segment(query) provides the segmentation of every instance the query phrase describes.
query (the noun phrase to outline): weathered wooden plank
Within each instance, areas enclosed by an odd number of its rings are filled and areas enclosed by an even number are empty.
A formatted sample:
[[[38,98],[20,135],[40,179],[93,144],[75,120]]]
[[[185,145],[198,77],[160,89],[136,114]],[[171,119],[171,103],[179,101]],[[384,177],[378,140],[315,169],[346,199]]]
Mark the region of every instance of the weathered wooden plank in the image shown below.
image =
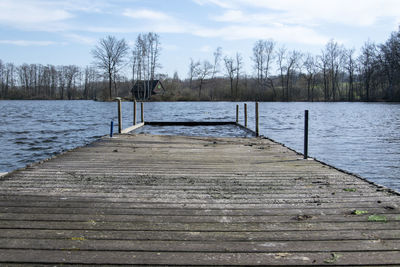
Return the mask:
[[[34,248],[37,250],[92,250],[97,251],[101,250],[106,251],[151,251],[156,252],[160,251],[181,252],[213,252],[224,253],[231,252],[244,253],[267,252],[273,252],[277,253],[282,251],[291,252],[312,252],[329,251],[344,252],[348,251],[355,252],[380,251],[386,251],[400,248],[400,240],[343,240],[342,242],[332,241],[320,241],[316,240],[308,241],[240,241],[178,241],[120,240],[92,240],[88,239],[83,236],[78,236],[65,239],[28,239],[24,238],[20,239],[0,238],[0,249],[29,249]]]
[[[208,222],[201,223],[165,222],[116,222],[94,221],[88,217],[86,221],[82,222],[46,221],[34,221],[12,220],[0,220],[0,228],[21,229],[76,229],[99,230],[111,230],[162,231],[178,231],[182,230],[198,232],[199,231],[253,231],[257,232],[270,231],[318,231],[328,229],[335,231],[339,230],[364,229],[395,230],[400,228],[400,221],[376,222],[365,221],[359,222],[313,222],[309,221],[291,222],[282,222],[284,223],[275,222],[233,223],[222,220],[218,223]]]
[[[13,263],[24,262],[55,263],[61,263],[65,262],[79,264],[141,264],[164,265],[182,265],[186,266],[201,265],[284,265],[320,265],[330,263],[344,265],[381,265],[383,261],[388,264],[397,264],[400,256],[397,251],[375,252],[326,252],[308,253],[310,252],[298,253],[289,253],[285,252],[269,253],[223,253],[199,252],[195,253],[187,252],[131,252],[109,251],[88,251],[64,250],[51,251],[51,253],[47,250],[4,250],[0,249],[0,261]]]
[[[152,190],[139,192],[133,190],[113,189],[108,188],[104,190],[111,191],[108,193],[98,193],[99,189],[87,189],[85,188],[85,187],[73,189],[63,187],[52,190],[47,190],[44,188],[39,191],[52,193],[57,192],[64,192],[65,196],[79,195],[81,193],[81,189],[84,188],[88,197],[93,196],[100,196],[109,197],[114,196],[119,193],[123,194],[123,199],[128,197],[137,201],[135,202],[150,200],[166,203],[185,203],[198,204],[206,203],[208,200],[213,201],[213,204],[262,204],[266,205],[271,204],[294,204],[317,203],[321,204],[328,203],[334,203],[341,204],[362,202],[377,203],[378,201],[383,202],[390,202],[396,198],[390,197],[380,196],[366,196],[366,198],[360,201],[358,196],[354,196],[350,197],[344,196],[337,201],[337,197],[316,195],[311,194],[307,197],[295,196],[285,198],[283,194],[277,195],[261,194],[249,194],[247,198],[245,192],[239,192],[225,191],[219,188],[210,188],[207,192],[202,194],[188,191],[161,192]],[[22,189],[18,190],[14,190],[15,192],[26,193],[33,192],[29,189]],[[243,189],[239,189],[236,191],[246,191]],[[114,190],[114,193],[110,192]]]
[[[149,222],[170,223],[216,223],[220,222],[229,223],[290,223],[296,221],[306,221],[310,223],[335,222],[335,223],[344,222],[366,222],[371,214],[353,215],[349,211],[347,214],[337,215],[316,214],[312,215],[302,212],[292,215],[283,215],[255,216],[251,215],[245,216],[236,216],[222,215],[218,216],[192,215],[183,215],[183,212],[174,216],[168,215],[160,215],[156,214],[152,215],[113,215],[107,214],[101,211],[97,214],[92,212],[88,214],[60,214],[51,213],[47,209],[48,213],[42,214],[28,212],[20,213],[0,213],[0,220],[5,220],[10,221],[14,220],[21,221],[42,221],[81,222],[85,222],[89,220],[105,222]],[[400,214],[387,214],[377,213],[381,216],[384,216],[386,221],[393,222],[400,221]]]
[[[304,209],[303,208],[281,209],[282,208],[274,209],[197,209],[161,208],[155,207],[143,209],[139,208],[131,208],[128,206],[122,209],[120,204],[114,207],[109,205],[108,206],[94,205],[87,203],[72,205],[71,206],[62,204],[42,202],[43,203],[37,203],[22,205],[12,205],[4,207],[0,207],[0,218],[4,218],[5,213],[18,214],[64,214],[69,215],[73,214],[92,215],[100,214],[115,215],[150,215],[189,216],[233,216],[237,217],[242,216],[263,217],[272,216],[294,216],[304,214],[315,216],[354,216],[358,217],[361,215],[354,215],[354,210],[361,209],[366,213],[362,215],[380,214],[384,215],[388,214],[392,214],[396,220],[400,218],[399,213],[395,213],[391,206],[376,208],[363,208],[355,207],[352,209],[343,209],[321,208],[317,207]]]
[[[328,203],[324,203],[317,201],[310,200],[303,203],[291,203],[285,201],[281,203],[277,202],[268,204],[262,203],[220,203],[216,202],[210,203],[200,202],[193,204],[182,201],[177,201],[177,203],[169,202],[151,202],[152,199],[137,199],[137,202],[129,202],[130,208],[134,209],[136,208],[143,209],[147,208],[149,209],[154,208],[161,209],[159,208],[174,209],[207,209],[222,210],[229,209],[227,210],[246,209],[252,210],[269,209],[308,209],[312,208],[331,209],[347,209],[350,211],[354,209],[361,208],[363,209],[371,207],[377,207],[381,206],[382,208],[391,206],[393,202],[391,201],[379,201],[379,203],[374,201],[370,202],[366,201],[362,202],[355,202],[333,203],[335,202]],[[61,193],[68,197],[68,194],[64,191],[58,191]],[[125,195],[121,194],[121,198]]]
[[[201,231],[197,232],[189,231],[124,231],[111,230],[107,231],[103,230],[54,230],[32,229],[0,229],[0,238],[12,238],[19,239],[23,238],[38,239],[68,239],[79,237],[90,240],[135,240],[139,241],[144,240],[173,241],[213,241],[226,242],[230,241],[234,242],[253,241],[267,242],[276,241],[335,241],[340,242],[344,240],[399,240],[400,233],[400,229],[392,230],[360,229],[330,231],[332,230],[310,231],[288,231],[254,232],[233,232]]]
[[[91,195],[80,196],[79,198],[86,197],[86,200],[82,202],[76,202],[77,195],[68,195],[68,192],[62,191],[58,192],[64,196],[60,198],[67,202],[62,202],[61,207],[69,205],[72,207],[100,207],[105,208],[109,207],[118,208],[141,209],[197,209],[220,210],[241,210],[245,209],[252,210],[258,210],[269,209],[274,210],[283,209],[303,209],[305,210],[318,208],[321,209],[346,209],[350,211],[359,208],[379,208],[398,211],[399,205],[390,200],[386,201],[376,200],[378,201],[358,201],[338,203],[334,202],[322,202],[317,199],[313,199],[299,203],[292,203],[289,201],[277,201],[270,203],[251,202],[241,203],[231,203],[230,201],[215,199],[191,201],[176,197],[175,201],[171,200],[167,201],[162,198],[130,198],[129,201],[123,202],[124,196],[127,200],[130,196],[123,193],[114,193],[120,198],[103,198],[100,200],[94,197],[91,200]],[[35,206],[35,204],[28,202],[33,200],[28,200],[26,206]],[[69,197],[76,200],[67,201]],[[15,203],[10,207],[19,206]],[[56,195],[54,192],[52,196]]]

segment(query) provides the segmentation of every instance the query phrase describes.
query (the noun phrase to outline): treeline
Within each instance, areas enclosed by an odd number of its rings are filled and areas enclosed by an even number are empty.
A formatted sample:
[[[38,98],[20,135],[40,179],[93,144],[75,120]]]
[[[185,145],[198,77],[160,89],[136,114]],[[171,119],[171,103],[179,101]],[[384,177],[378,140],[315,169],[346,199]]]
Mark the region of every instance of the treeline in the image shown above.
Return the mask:
[[[103,99],[103,95],[107,93],[106,91],[107,79],[93,67],[81,68],[75,65],[61,66],[34,64],[23,64],[19,66],[9,63],[3,63],[0,59],[0,99],[66,99],[70,100],[81,99]],[[131,83],[124,76],[119,76],[117,84],[121,94],[125,95],[129,94]]]
[[[213,62],[196,60],[191,59],[188,70],[188,79],[181,81],[177,75],[164,81],[167,92],[163,99],[168,100],[241,100],[248,101],[252,100],[267,101],[400,101],[400,28],[398,32],[393,32],[388,40],[382,44],[377,44],[367,41],[363,46],[356,57],[356,49],[348,49],[333,40],[329,41],[319,55],[314,55],[295,50],[288,50],[284,47],[278,47],[273,40],[259,40],[254,45],[251,59],[252,63],[253,75],[245,74],[242,54],[237,53],[233,56],[223,55],[221,48],[217,48],[213,55]]]
[[[215,50],[212,61],[190,59],[187,78],[181,79],[176,72],[172,77],[156,72],[161,66],[159,62],[161,47],[159,36],[153,33],[139,34],[132,49],[124,39],[118,40],[112,36],[101,39],[92,52],[95,65],[82,68],[73,65],[60,66],[33,64],[24,64],[17,66],[12,63],[3,63],[0,59],[0,99],[111,99],[116,96],[132,97],[130,90],[136,81],[149,81],[155,79],[161,79],[165,89],[164,95],[151,96],[151,87],[142,92],[141,99],[172,101],[193,100],[294,101],[400,101],[400,27],[397,32],[393,32],[387,41],[381,44],[366,42],[358,53],[353,49],[348,49],[333,40],[329,41],[318,56],[296,50],[289,50],[282,46],[280,47],[272,40],[259,40],[254,44],[251,59],[252,74],[245,73],[243,56],[239,53],[233,55],[224,55],[221,47]],[[126,69],[128,65],[131,69],[129,78],[121,74],[122,69]]]
[[[83,68],[73,65],[65,66],[61,66],[34,64],[24,64],[17,66],[12,63],[3,63],[0,59],[0,99],[66,99],[70,100],[79,99],[90,99],[109,100],[117,96],[130,97],[133,84],[138,80],[152,80],[156,78],[156,72],[159,67],[160,43],[158,34],[153,33],[139,34],[132,49],[130,49],[127,43],[124,39],[119,40],[112,36],[108,36],[99,40],[99,42],[91,52],[93,57],[93,65]],[[121,70],[128,66],[131,66],[132,79],[128,79],[125,75],[121,75]],[[148,100],[152,93],[148,90],[143,93],[142,99]],[[161,76],[157,73],[157,77]]]

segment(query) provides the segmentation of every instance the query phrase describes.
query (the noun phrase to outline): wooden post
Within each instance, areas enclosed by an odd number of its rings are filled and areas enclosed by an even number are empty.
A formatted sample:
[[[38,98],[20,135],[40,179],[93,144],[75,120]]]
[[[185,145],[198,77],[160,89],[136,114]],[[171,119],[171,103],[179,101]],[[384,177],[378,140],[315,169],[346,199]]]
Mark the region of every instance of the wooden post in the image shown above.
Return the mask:
[[[256,135],[258,138],[259,134],[259,113],[258,102],[256,102],[255,105],[255,117]]]
[[[136,114],[137,104],[135,99],[133,102],[133,125],[136,125],[136,116],[137,118]]]
[[[305,114],[304,129],[304,159],[307,159],[308,157],[308,125],[309,115],[309,111],[307,110],[305,110]]]
[[[118,132],[121,133],[122,131],[122,116],[121,103],[121,99],[118,99]]]
[[[236,123],[239,123],[239,105],[236,105]]]
[[[248,104],[244,103],[244,125],[247,129],[247,105]]]
[[[141,102],[141,121],[143,124],[144,120],[144,104],[145,103]]]
[[[112,139],[113,135],[113,129],[114,123],[115,122],[111,121],[110,130],[110,136]]]

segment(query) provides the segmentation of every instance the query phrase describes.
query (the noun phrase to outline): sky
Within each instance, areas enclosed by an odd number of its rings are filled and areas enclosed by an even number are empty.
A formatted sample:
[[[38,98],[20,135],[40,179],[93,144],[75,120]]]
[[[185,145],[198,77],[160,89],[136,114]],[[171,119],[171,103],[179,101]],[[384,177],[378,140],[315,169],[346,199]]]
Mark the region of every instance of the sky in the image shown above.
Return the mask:
[[[124,38],[131,47],[139,33],[155,32],[159,34],[162,48],[160,61],[162,68],[158,71],[172,76],[176,70],[181,78],[187,77],[190,59],[213,61],[213,53],[217,48],[222,47],[223,56],[233,56],[238,52],[243,56],[246,72],[252,73],[252,48],[257,40],[274,40],[277,47],[285,46],[289,50],[297,49],[305,53],[319,54],[328,41],[332,39],[348,48],[359,50],[366,41],[381,43],[385,42],[393,31],[398,31],[400,22],[400,0],[217,0],[0,0],[0,59],[4,62],[11,62],[17,64],[27,63],[86,66],[93,63],[91,51],[101,38],[111,35],[120,39]],[[125,74],[130,77],[128,67]]]

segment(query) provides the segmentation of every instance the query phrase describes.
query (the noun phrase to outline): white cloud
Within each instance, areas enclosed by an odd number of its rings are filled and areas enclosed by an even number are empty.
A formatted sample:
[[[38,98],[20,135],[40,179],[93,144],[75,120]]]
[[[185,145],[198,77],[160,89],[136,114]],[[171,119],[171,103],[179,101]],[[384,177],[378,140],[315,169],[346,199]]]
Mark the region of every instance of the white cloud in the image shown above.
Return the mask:
[[[70,34],[65,34],[64,36],[69,39],[77,43],[79,43],[87,45],[91,45],[95,44],[97,40],[93,38],[77,34],[72,33]]]
[[[77,11],[89,13],[105,13],[105,10],[109,10],[114,6],[107,0],[64,0],[62,1],[55,1],[51,2],[52,4],[57,6],[60,8],[71,11]]]
[[[293,42],[305,44],[318,45],[322,45],[326,43],[330,38],[323,36],[308,28],[299,26],[280,26],[278,25],[273,27],[251,26],[230,26],[224,27],[217,29],[213,29],[207,28],[197,29],[194,33],[195,35],[203,37],[220,37],[227,40],[258,39],[269,39],[271,38],[279,42]]]
[[[208,45],[203,45],[205,46],[200,47],[199,51],[205,53],[210,53],[213,49],[212,47]]]
[[[89,26],[81,29],[83,31],[85,31],[95,33],[131,33],[138,32],[138,30],[134,28],[126,27],[112,27],[94,26]]]
[[[154,32],[159,33],[186,33],[189,31],[187,26],[181,25],[177,23],[173,23],[167,24],[159,22],[161,23],[144,23],[138,27],[95,27],[91,26],[80,29],[88,32],[99,33],[118,33],[120,34],[129,33]]]
[[[222,8],[232,9],[236,7],[237,6],[234,2],[234,1],[216,0],[192,0],[199,5],[204,5],[209,4],[216,5]]]
[[[44,2],[36,1],[23,1],[4,0],[0,2],[0,23],[23,28],[34,28],[37,26],[43,26],[44,24],[53,23],[59,22],[73,17],[73,15],[69,12],[60,8],[53,8],[55,7]]]
[[[325,44],[330,38],[318,34],[318,33],[310,28],[299,25],[288,25],[289,17],[285,21],[279,22],[279,16],[275,14],[268,15],[261,13],[251,14],[247,14],[240,10],[227,9],[222,15],[210,18],[224,24],[211,27],[213,26],[206,26],[196,25],[186,21],[182,21],[162,12],[147,9],[133,10],[127,9],[122,14],[126,16],[135,19],[140,19],[142,24],[140,28],[140,32],[147,31],[152,31],[160,33],[183,33],[208,38],[221,38],[227,40],[265,39],[272,38],[277,41],[288,42],[298,42],[306,44]],[[108,32],[133,32],[136,28],[93,28],[89,31]],[[229,3],[224,5],[222,0],[212,0],[212,4],[220,5],[227,8]],[[212,48],[205,46],[200,49],[201,52],[210,52]],[[195,0],[199,4],[206,4],[211,0]]]
[[[276,16],[279,22],[279,17],[284,18],[284,20],[299,24],[316,24],[324,22],[333,23],[339,23],[354,26],[370,26],[377,22],[379,18],[392,18],[396,20],[400,19],[400,1],[396,0],[337,0],[333,1],[313,0],[302,0],[304,1],[295,0],[217,0],[224,3],[214,3],[214,0],[201,0],[202,4],[207,3],[216,5],[224,8],[231,9],[262,8],[266,10],[262,11],[266,14],[278,12],[279,16]],[[240,13],[235,13],[231,12],[224,15],[237,15]]]
[[[333,1],[315,0],[222,0],[194,0],[197,4],[204,5],[213,5],[222,9],[211,14],[209,18],[217,23],[218,28],[197,28],[194,34],[205,37],[221,37],[229,40],[271,38],[280,42],[291,42],[305,44],[321,45],[327,42],[329,38],[320,33],[320,29],[330,27],[325,25],[333,24],[337,26],[362,27],[369,27],[384,19],[392,20],[393,25],[397,25],[400,20],[400,0],[337,0]]]
[[[60,44],[52,41],[39,41],[21,40],[0,40],[0,44],[14,45],[19,46],[47,46]]]
[[[142,9],[136,10],[126,9],[123,13],[123,15],[132,18],[137,19],[154,20],[158,21],[163,20],[172,20],[172,17],[171,17],[164,13],[163,12],[155,11],[147,9]]]
[[[195,27],[190,22],[182,21],[167,14],[162,12],[146,9],[142,9],[136,10],[126,9],[123,13],[123,15],[136,20],[140,20],[141,25],[140,32],[147,31],[151,31],[161,33],[186,33],[190,32],[191,28]]]
[[[228,10],[221,15],[217,16],[212,16],[211,18],[216,21],[221,22],[241,24],[252,25],[271,25],[273,26],[289,24],[296,24],[291,17],[285,16],[281,14],[273,13],[245,13],[240,10]],[[312,26],[310,23],[308,26]]]
[[[240,10],[229,10],[218,16],[213,16],[212,18],[217,21],[222,22],[237,22],[237,23],[241,22],[248,21],[248,18],[245,18],[243,12]]]
[[[0,0],[0,24],[19,29],[27,30],[52,32],[74,30],[80,26],[73,26],[73,22],[76,22],[78,18],[78,12],[93,13],[99,13],[106,9],[106,7],[111,7],[107,0],[66,0],[62,1],[42,0]]]

